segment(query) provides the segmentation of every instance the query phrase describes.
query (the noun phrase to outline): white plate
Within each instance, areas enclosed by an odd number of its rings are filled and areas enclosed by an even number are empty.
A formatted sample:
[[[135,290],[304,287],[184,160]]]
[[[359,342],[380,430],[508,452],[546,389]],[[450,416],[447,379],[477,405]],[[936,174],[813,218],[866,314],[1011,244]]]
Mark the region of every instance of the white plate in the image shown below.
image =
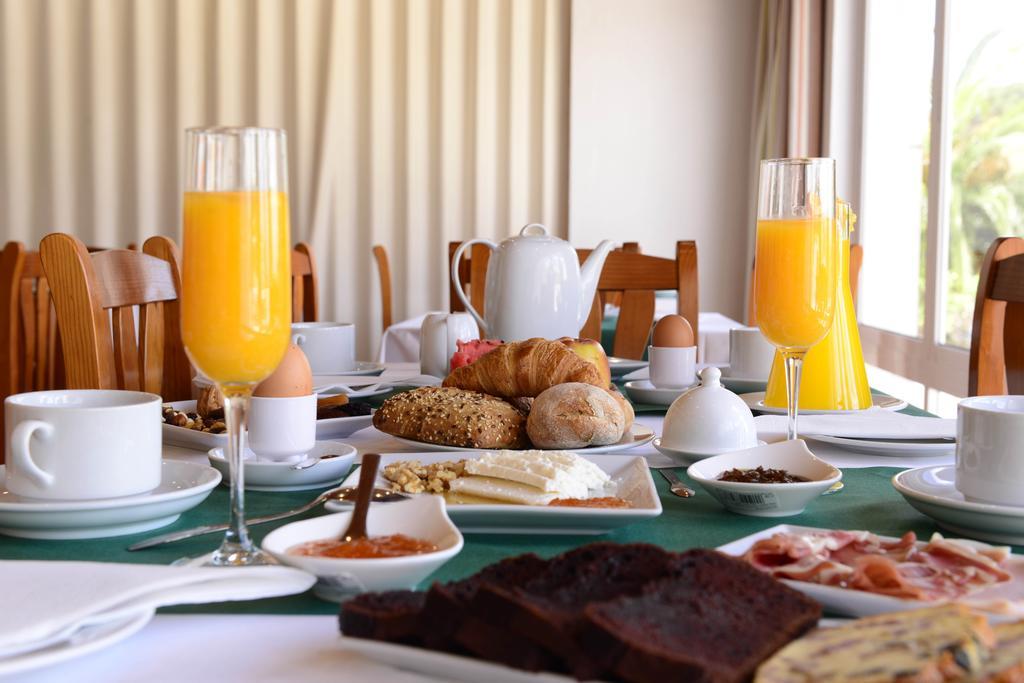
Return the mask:
[[[6,676],[52,665],[97,651],[113,645],[131,636],[144,627],[154,616],[154,610],[148,609],[139,613],[127,615],[115,621],[87,626],[76,631],[63,640],[42,648],[0,660],[0,676]]]
[[[346,371],[342,373],[322,373],[313,375],[314,385],[325,383],[317,379],[339,374],[363,376],[372,375],[381,375],[385,369],[385,364],[371,361],[357,361],[354,369]]]
[[[819,602],[827,609],[842,615],[857,617],[915,609],[936,604],[904,599],[861,591],[786,579],[783,582]],[[992,586],[959,601],[974,605],[989,600],[1024,600],[1024,556],[1013,554],[1007,561],[1006,569],[1016,576],[1008,583]],[[758,540],[768,538],[777,533],[808,532],[828,532],[832,530],[783,524],[772,527],[722,546],[717,549],[732,556],[741,556]],[[996,621],[1008,619],[1010,615],[995,615],[990,613],[989,618]],[[880,536],[885,540],[898,540],[890,537]]]
[[[356,388],[349,391],[338,391],[337,389],[330,391],[331,387],[325,387],[329,391],[316,391],[316,386],[313,390],[320,396],[327,397],[336,395],[340,393],[345,393],[349,399],[355,400],[369,398],[386,394],[395,390],[396,386],[385,386],[373,389],[362,389]]]
[[[729,365],[720,366],[721,374],[721,384],[731,391],[738,394],[761,391],[768,382],[768,378],[738,377],[731,376]]]
[[[652,444],[659,452],[683,465],[687,465],[692,464],[700,460],[730,452],[734,450],[746,450],[744,449],[730,449],[723,451],[705,452],[687,451],[671,448],[663,445],[660,437],[653,440]],[[758,440],[756,446],[766,445],[766,441]]]
[[[467,683],[478,683],[482,681],[489,683],[574,683],[575,679],[547,672],[533,672],[516,669],[484,660],[416,647],[378,641],[343,636],[339,641],[343,650],[359,653],[373,661],[446,681],[459,681]]]
[[[674,400],[687,391],[699,385],[699,382],[695,379],[694,383],[683,389],[673,389],[657,388],[648,380],[637,380],[626,382],[623,386],[630,399],[639,403],[670,406]]]
[[[162,428],[163,442],[190,448],[207,451],[213,448],[227,448],[228,437],[226,433],[214,434],[163,423]],[[372,424],[372,414],[366,415],[317,420],[316,435],[317,440],[323,440],[344,438]],[[171,402],[164,404],[183,412],[195,412],[196,400]]]
[[[279,462],[260,460],[246,448],[247,457],[243,458],[245,489],[259,491],[291,491],[323,488],[340,482],[348,472],[356,456],[356,448],[338,441],[317,441],[314,449],[303,458],[285,462]],[[208,457],[211,465],[220,472],[225,482],[229,480],[228,463],[221,447],[209,450]],[[307,459],[319,458],[325,455],[336,455],[340,456],[321,461],[308,469],[293,470],[291,466]]]
[[[899,457],[923,457],[940,456],[946,454],[951,456],[955,454],[956,445],[955,441],[938,439],[930,440],[899,440],[865,439],[808,434],[801,434],[802,438],[811,439],[825,443],[835,445],[848,451],[872,455]]]
[[[575,449],[551,449],[555,450],[565,450],[583,455],[592,454],[613,453],[628,450],[651,442],[654,438],[654,432],[646,426],[634,423],[628,432],[616,443],[604,446],[592,446]],[[418,447],[428,451],[447,452],[481,452],[479,448],[460,447],[424,442],[391,435],[396,439],[406,444]]]
[[[642,456],[618,455],[605,457],[584,457],[607,473],[618,485],[616,491],[610,493],[630,502],[634,507],[627,509],[579,508],[506,504],[455,504],[447,506],[448,515],[463,533],[592,534],[601,534],[642,520],[659,516],[663,509],[645,460]],[[451,454],[427,453],[395,453],[381,455],[381,468],[395,461],[418,460],[426,464],[453,459]],[[343,482],[342,486],[357,485],[359,477],[359,467]],[[351,506],[328,502],[325,507],[333,511],[348,510]],[[484,452],[479,450],[461,457],[470,458],[478,457]],[[378,485],[387,487],[386,480],[379,476]]]
[[[173,460],[164,460],[162,464],[162,482],[155,490],[140,495],[81,501],[50,501],[16,496],[6,490],[5,481],[6,471],[4,465],[0,467],[0,533],[18,537],[42,539],[83,539],[115,536],[138,533],[167,525],[175,521],[181,513],[199,505],[221,480],[221,473],[208,466]]]
[[[752,411],[769,414],[787,415],[786,408],[769,407],[764,405],[765,391],[741,394],[740,396]],[[908,403],[900,399],[880,394],[872,393],[873,407],[893,411],[897,411],[907,407]],[[799,411],[799,415],[841,414],[860,411],[801,409]]]
[[[644,360],[628,359],[610,356],[608,358],[610,371],[613,378],[617,378],[634,371],[648,366],[649,362]]]
[[[991,542],[1024,545],[1024,507],[969,502],[955,487],[955,467],[946,465],[917,468],[904,471],[894,476],[892,482],[897,491],[918,511],[932,518],[937,524],[958,534]]]

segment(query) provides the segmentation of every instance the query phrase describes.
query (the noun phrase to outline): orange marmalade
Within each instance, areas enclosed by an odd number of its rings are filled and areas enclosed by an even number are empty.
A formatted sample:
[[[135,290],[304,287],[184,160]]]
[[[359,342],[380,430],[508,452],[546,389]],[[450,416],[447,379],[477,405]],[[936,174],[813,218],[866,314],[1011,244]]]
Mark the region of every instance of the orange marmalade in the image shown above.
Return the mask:
[[[332,539],[308,542],[294,546],[288,549],[287,553],[295,555],[355,559],[368,559],[398,557],[421,554],[437,551],[438,547],[432,543],[400,534],[371,537],[349,541]]]

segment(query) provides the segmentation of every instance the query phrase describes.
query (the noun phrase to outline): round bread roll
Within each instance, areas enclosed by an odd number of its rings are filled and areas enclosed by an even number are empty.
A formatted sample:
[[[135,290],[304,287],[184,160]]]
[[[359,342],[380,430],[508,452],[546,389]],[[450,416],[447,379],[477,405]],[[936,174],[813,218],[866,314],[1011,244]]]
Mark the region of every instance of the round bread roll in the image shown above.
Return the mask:
[[[585,383],[564,383],[549,388],[535,398],[527,422],[527,434],[536,448],[555,449],[579,448],[595,445],[608,445],[621,440],[625,426],[625,417],[617,401],[606,390]]]
[[[625,418],[623,432],[628,431],[631,427],[635,419],[635,413],[632,405],[627,398],[622,395],[618,388],[613,386],[606,391],[616,400],[623,412]]]

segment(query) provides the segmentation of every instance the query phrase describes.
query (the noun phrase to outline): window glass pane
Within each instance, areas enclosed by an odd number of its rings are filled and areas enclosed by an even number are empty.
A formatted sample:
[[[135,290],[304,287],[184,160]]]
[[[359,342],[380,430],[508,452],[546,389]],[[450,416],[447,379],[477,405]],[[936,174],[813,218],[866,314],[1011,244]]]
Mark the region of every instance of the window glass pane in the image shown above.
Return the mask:
[[[867,25],[863,178],[861,215],[858,224],[865,253],[859,292],[860,321],[869,325],[915,337],[922,336],[924,314],[925,230],[927,222],[927,158],[929,139],[934,42],[935,3],[918,0],[913,2],[874,1],[869,6]]]
[[[949,180],[948,262],[945,276],[942,329],[944,343],[969,347],[975,296],[981,262],[993,238],[1006,235],[1024,235],[1024,3],[1019,0],[974,0],[969,3],[952,2],[948,62],[950,87],[949,122],[950,137]]]

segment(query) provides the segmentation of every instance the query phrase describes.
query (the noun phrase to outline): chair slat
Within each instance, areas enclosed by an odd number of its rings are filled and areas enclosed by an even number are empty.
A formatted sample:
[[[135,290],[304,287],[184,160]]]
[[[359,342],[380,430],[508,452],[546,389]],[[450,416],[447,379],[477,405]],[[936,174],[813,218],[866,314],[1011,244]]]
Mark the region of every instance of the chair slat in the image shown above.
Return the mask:
[[[622,358],[641,359],[644,354],[655,313],[655,290],[623,290],[622,298],[613,347],[613,355]]]
[[[140,374],[139,379],[139,386],[142,391],[160,394],[162,390],[162,383],[165,351],[164,302],[155,302],[139,306],[139,332],[138,349],[139,353],[138,364]]]
[[[392,325],[392,300],[391,277],[389,260],[386,248],[381,245],[375,245],[372,249],[373,254],[377,264],[381,297],[382,325],[382,330],[385,330]]]
[[[1020,265],[1024,259],[1024,239],[1017,237],[1002,237],[993,241],[986,254],[980,273],[973,320],[969,361],[968,395],[1002,395],[1009,391],[1008,374],[1014,383],[1021,383],[1019,350],[1024,344],[1024,329],[1018,319],[1021,315],[1018,305],[1024,298],[1019,296],[1024,284],[1024,270]]]
[[[304,242],[299,242],[292,251],[292,275],[293,297],[292,316],[293,322],[305,321],[312,322],[319,320],[318,300],[318,281],[316,263],[311,246]]]
[[[1008,302],[1004,314],[1002,344],[1004,352],[1005,377],[1007,393],[1018,395],[1024,393],[1024,302]]]
[[[163,364],[160,384],[162,388],[161,394],[166,401],[184,400],[191,397],[193,369],[184,349],[181,328],[181,308],[180,299],[163,301],[159,309],[162,313],[162,350]],[[171,272],[177,291],[181,291],[180,268],[181,258],[177,245],[169,238],[162,236],[148,238],[143,246],[144,253],[162,260],[171,266]],[[152,378],[147,378],[147,382],[152,382]],[[155,349],[150,353],[159,353]]]
[[[105,309],[137,305],[149,302],[177,299],[178,293],[169,263],[158,258],[135,251],[117,249],[98,252],[92,255],[92,263],[96,278],[101,306]]]
[[[34,381],[38,344],[37,319],[35,309],[35,287],[32,280],[22,279],[19,286],[20,292],[19,312],[21,332],[18,347],[18,353],[21,359],[17,385],[18,391],[32,391]]]
[[[1014,302],[1024,302],[1024,255],[1009,257],[998,262],[993,283],[988,298],[1001,301]]]

